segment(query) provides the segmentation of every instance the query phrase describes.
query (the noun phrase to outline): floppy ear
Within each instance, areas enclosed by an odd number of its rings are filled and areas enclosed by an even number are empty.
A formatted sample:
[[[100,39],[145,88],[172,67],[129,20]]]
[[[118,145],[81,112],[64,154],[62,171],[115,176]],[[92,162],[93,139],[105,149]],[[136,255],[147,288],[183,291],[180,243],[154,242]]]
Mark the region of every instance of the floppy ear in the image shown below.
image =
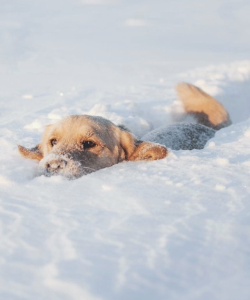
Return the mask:
[[[128,158],[132,155],[136,148],[135,142],[136,144],[136,138],[130,132],[126,131],[120,130],[120,144],[125,154],[125,158],[123,153],[122,156],[122,160],[128,160]]]
[[[122,158],[128,161],[134,161],[145,160],[149,161],[161,159],[165,158],[167,155],[168,151],[166,147],[162,145],[150,142],[144,142],[136,139],[134,135],[127,131],[120,130],[120,143],[122,148],[125,153],[125,157]]]
[[[18,145],[18,149],[20,154],[25,158],[32,159],[40,161],[43,157],[43,155],[40,149],[40,145],[38,144],[37,146],[31,149],[28,149],[22,146]]]
[[[142,142],[140,141],[134,152],[132,154],[128,159],[130,161],[136,161],[143,160],[150,161],[162,159],[166,157],[168,153],[168,151],[166,147],[162,145],[154,143],[148,142]]]

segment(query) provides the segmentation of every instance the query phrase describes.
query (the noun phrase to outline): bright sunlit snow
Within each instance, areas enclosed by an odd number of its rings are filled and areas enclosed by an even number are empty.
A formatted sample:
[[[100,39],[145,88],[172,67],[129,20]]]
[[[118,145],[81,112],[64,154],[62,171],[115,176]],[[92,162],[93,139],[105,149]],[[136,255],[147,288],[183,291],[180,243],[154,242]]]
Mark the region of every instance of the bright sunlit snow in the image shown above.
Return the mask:
[[[0,300],[250,300],[250,77],[250,17],[250,3],[246,1],[183,1],[148,0],[142,1],[98,0],[20,0],[2,0],[0,12],[0,275]],[[32,148],[39,142],[45,126],[71,114],[87,114],[103,116],[116,124],[124,124],[140,138],[156,128],[173,123],[172,114],[182,110],[177,101],[174,86],[181,81],[193,83],[218,99],[229,111],[233,125],[216,133],[203,150],[171,151],[166,159],[150,162],[125,162],[69,182],[61,177],[36,177],[37,162],[22,159],[17,150],[17,144]]]

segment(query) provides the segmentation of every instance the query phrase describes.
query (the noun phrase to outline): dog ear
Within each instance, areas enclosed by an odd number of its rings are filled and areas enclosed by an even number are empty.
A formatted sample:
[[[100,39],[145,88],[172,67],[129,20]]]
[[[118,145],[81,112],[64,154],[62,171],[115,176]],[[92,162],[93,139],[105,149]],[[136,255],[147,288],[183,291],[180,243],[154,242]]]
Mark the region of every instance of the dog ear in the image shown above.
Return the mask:
[[[128,160],[128,158],[132,155],[136,148],[136,147],[135,143],[136,139],[134,136],[134,135],[127,131],[121,130],[120,131],[120,144],[123,150],[121,160]],[[119,129],[121,129],[120,127]]]
[[[168,151],[166,147],[162,145],[150,142],[145,142],[139,141],[141,142],[137,142],[138,144],[135,150],[129,158],[128,160],[131,161],[136,161],[143,160],[150,161],[162,159],[166,157],[168,153]]]
[[[122,131],[121,134],[121,138],[120,142],[123,149],[125,153],[125,160],[132,161],[146,160],[149,161],[161,159],[166,157],[168,152],[166,147],[165,146],[150,142],[145,142],[137,140],[131,133],[126,131]]]
[[[40,161],[43,157],[43,155],[40,149],[40,144],[37,145],[37,146],[31,149],[28,149],[22,146],[18,145],[18,149],[20,154],[25,158],[32,159]]]

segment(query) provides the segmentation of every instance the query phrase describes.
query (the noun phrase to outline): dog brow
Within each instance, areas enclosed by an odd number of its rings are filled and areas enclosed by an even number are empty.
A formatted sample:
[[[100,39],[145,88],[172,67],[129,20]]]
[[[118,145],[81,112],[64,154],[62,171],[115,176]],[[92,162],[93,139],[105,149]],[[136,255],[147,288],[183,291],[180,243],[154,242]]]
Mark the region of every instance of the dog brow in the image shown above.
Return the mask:
[[[87,131],[86,137],[90,137],[94,135],[94,132],[90,131],[88,133]]]

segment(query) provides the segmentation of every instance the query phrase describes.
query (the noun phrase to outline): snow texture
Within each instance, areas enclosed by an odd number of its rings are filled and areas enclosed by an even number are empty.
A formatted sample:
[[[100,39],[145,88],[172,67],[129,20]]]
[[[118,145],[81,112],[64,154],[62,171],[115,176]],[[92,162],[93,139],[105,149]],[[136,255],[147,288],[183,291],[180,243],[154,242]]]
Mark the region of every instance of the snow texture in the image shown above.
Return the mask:
[[[0,14],[0,74],[1,78],[0,107],[0,299],[7,300],[181,300],[249,300],[250,296],[250,118],[250,72],[249,49],[250,6],[248,1],[224,0],[202,2],[197,0],[181,1],[60,0],[2,0]],[[71,114],[87,114],[101,116],[117,124],[123,124],[140,138],[158,128],[172,123],[171,114],[181,112],[173,87],[179,80],[195,84],[216,98],[228,109],[233,125],[219,131],[207,143],[203,150],[179,151],[172,150],[166,159],[150,162],[124,162],[72,181],[59,177],[36,176],[37,162],[22,159],[17,150],[17,144],[32,148],[40,141],[44,126]]]

